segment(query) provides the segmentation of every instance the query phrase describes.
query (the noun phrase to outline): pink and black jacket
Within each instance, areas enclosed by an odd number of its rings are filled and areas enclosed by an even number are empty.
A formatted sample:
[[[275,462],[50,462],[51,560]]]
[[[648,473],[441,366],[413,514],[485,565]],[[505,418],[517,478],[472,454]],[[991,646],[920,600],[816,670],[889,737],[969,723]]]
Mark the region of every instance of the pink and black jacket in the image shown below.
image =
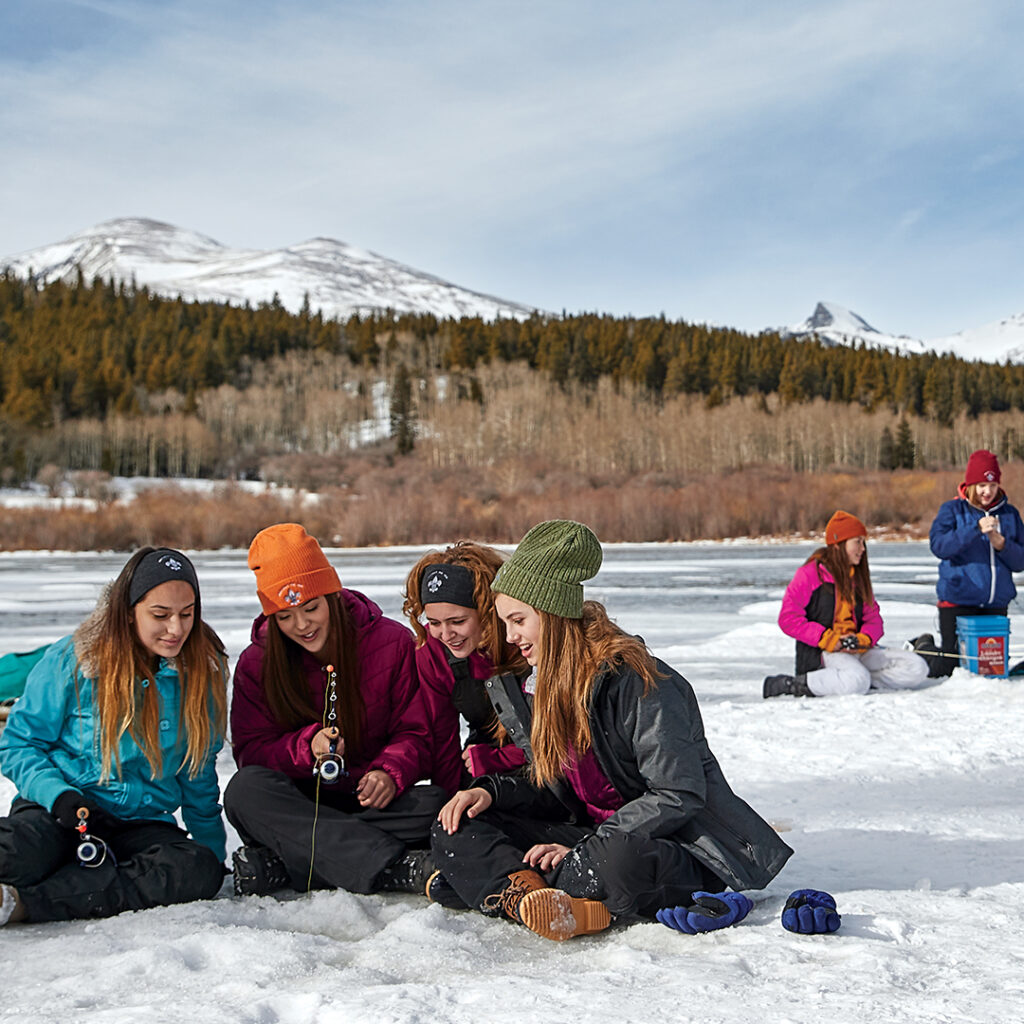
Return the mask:
[[[804,673],[814,671],[822,667],[822,650],[817,646],[825,630],[832,627],[836,610],[836,591],[834,577],[821,562],[812,561],[801,566],[786,589],[777,623],[784,632],[796,640],[796,673]],[[853,610],[857,630],[870,638],[873,644],[877,644],[885,632],[877,601],[865,603],[857,596]]]
[[[522,750],[510,743],[503,747],[497,747],[491,729],[496,717],[484,682],[493,676],[493,667],[489,659],[477,651],[465,659],[452,659],[441,641],[429,636],[415,653],[417,670],[432,734],[432,766],[429,773],[431,781],[451,795],[469,783],[472,777],[489,773],[515,770],[523,765],[526,759]],[[467,772],[462,760],[461,719],[465,719],[469,727],[467,746],[472,746],[472,771]]]

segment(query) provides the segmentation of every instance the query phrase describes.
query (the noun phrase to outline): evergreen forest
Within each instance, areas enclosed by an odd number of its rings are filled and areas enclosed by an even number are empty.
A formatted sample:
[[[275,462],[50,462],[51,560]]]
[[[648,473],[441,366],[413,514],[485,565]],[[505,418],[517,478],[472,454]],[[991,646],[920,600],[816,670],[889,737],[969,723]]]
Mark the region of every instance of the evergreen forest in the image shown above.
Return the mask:
[[[163,298],[142,287],[82,279],[45,284],[0,274],[0,483],[73,481],[79,494],[110,476],[260,479],[307,490],[344,489],[349,502],[376,472],[385,504],[407,488],[458,480],[463,502],[477,503],[467,523],[482,533],[506,534],[518,528],[494,511],[513,494],[606,494],[619,508],[621,539],[709,536],[708,516],[682,527],[679,510],[666,507],[658,522],[644,523],[655,490],[686,488],[709,474],[757,473],[783,487],[781,475],[954,471],[974,448],[989,447],[1005,460],[1024,458],[1024,366],[972,362],[949,355],[910,355],[861,346],[855,348],[664,319],[582,314],[490,321],[379,313],[332,322],[306,307],[292,314],[276,299],[254,307]],[[800,529],[819,512],[776,501],[773,516],[754,515],[711,531]],[[733,499],[752,510],[771,489],[757,484],[751,497]],[[897,521],[914,517],[879,505],[877,515]],[[840,499],[829,485],[821,495],[822,508]],[[409,531],[382,540],[416,539]]]

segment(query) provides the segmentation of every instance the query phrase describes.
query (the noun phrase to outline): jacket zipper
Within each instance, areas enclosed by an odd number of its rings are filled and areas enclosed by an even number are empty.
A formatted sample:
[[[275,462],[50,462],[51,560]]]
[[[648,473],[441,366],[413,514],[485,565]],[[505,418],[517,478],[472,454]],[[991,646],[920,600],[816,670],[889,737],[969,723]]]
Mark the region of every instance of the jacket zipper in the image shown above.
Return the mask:
[[[995,561],[996,550],[990,539],[990,595],[988,604],[993,605],[996,588],[996,559]],[[997,515],[997,528],[998,530],[999,518]]]

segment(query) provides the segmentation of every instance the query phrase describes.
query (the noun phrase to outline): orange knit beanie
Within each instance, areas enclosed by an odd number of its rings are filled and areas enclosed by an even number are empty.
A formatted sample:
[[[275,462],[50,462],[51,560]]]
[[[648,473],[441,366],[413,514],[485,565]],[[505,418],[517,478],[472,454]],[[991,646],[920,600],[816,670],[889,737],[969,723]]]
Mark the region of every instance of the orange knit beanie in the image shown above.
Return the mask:
[[[295,607],[320,596],[341,591],[342,587],[336,571],[330,564],[316,540],[299,524],[285,523],[269,527],[259,532],[251,543],[248,556],[248,564],[255,574],[258,594],[264,613],[268,615]]]
[[[826,544],[837,544],[858,536],[867,536],[867,531],[862,521],[855,516],[839,509],[831,517],[826,527],[825,536]]]

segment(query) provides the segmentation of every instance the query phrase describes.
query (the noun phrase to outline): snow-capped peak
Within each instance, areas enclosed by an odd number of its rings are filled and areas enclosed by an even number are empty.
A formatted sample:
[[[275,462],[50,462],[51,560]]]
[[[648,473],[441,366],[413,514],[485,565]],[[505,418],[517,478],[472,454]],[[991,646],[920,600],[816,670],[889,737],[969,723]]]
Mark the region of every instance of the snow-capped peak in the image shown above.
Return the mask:
[[[815,338],[829,345],[855,345],[860,342],[872,347],[880,347],[903,353],[920,353],[925,351],[925,345],[920,341],[906,337],[898,337],[885,334],[868,323],[863,317],[838,303],[819,301],[810,317],[800,323],[784,328],[780,332],[783,336],[804,339]]]
[[[467,316],[525,318],[534,312],[534,308],[465,289],[372,252],[329,238],[319,237],[277,250],[234,249],[201,234],[148,218],[123,218],[106,221],[57,243],[0,259],[0,266],[22,277],[32,273],[39,281],[73,280],[80,269],[87,280],[135,281],[161,295],[191,299],[257,304],[271,301],[275,293],[284,307],[297,313],[308,295],[310,307],[328,317],[344,319],[353,314],[390,309],[396,312],[429,313],[442,318]]]

